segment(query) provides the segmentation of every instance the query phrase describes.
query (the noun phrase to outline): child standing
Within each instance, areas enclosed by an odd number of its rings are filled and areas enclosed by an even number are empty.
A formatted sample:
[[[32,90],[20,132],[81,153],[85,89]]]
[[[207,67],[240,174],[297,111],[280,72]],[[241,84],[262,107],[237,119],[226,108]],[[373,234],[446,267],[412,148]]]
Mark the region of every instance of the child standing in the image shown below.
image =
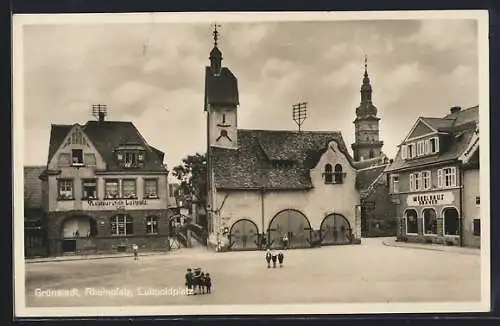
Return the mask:
[[[284,254],[280,251],[278,254],[278,261],[281,268],[283,263],[284,258]]]
[[[193,285],[193,276],[191,268],[189,268],[188,267],[187,272],[185,275],[185,285],[187,288],[187,295],[191,295],[193,293],[192,289]]]
[[[133,244],[132,247],[134,256],[134,260],[138,260],[138,246],[137,244]]]
[[[265,258],[267,262],[267,267],[270,268],[270,264],[272,257],[272,255],[270,249],[267,249],[266,253]]]
[[[206,273],[205,278],[205,285],[207,293],[211,293],[211,289],[212,283],[211,278],[209,273]]]
[[[272,255],[273,268],[276,268],[277,256],[275,252],[273,250]]]

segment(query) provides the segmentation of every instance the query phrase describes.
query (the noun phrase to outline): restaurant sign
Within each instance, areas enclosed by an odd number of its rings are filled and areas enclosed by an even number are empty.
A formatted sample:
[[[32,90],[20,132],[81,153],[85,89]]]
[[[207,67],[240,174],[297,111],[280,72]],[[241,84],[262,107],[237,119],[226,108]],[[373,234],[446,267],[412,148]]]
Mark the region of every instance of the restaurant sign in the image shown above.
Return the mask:
[[[91,207],[111,207],[120,208],[138,206],[143,206],[147,205],[147,200],[145,199],[141,200],[129,199],[109,199],[107,200],[88,200],[88,205]]]
[[[409,195],[407,198],[407,206],[414,206],[437,205],[449,205],[453,203],[455,199],[453,194],[450,190],[449,192],[426,193],[415,195]]]

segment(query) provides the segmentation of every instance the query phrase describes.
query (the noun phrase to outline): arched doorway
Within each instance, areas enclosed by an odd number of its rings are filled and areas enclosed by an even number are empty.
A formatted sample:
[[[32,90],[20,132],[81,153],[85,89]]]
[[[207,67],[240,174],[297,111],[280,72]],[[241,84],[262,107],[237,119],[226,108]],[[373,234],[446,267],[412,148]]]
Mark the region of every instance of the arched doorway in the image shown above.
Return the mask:
[[[456,208],[452,207],[448,207],[450,208],[445,208],[443,211],[444,227],[444,235],[453,236],[458,236],[460,233],[460,223],[459,214]]]
[[[347,244],[351,242],[351,237],[352,231],[350,225],[348,221],[343,215],[334,213],[326,216],[323,220],[320,227],[322,240],[322,245],[326,245]]]
[[[90,245],[91,239],[97,235],[97,224],[95,220],[91,217],[87,215],[75,215],[66,218],[62,223],[61,227],[62,249],[63,252],[74,252],[79,250],[85,247]]]
[[[258,229],[256,224],[252,221],[248,219],[240,219],[234,223],[231,227],[229,234],[229,248],[232,250],[239,250],[258,249]]]
[[[280,212],[274,216],[270,223],[268,231],[268,243],[271,248],[283,248],[283,237],[286,233],[288,237],[288,248],[306,248],[311,246],[311,226],[306,216],[298,210],[291,209],[287,209]]]

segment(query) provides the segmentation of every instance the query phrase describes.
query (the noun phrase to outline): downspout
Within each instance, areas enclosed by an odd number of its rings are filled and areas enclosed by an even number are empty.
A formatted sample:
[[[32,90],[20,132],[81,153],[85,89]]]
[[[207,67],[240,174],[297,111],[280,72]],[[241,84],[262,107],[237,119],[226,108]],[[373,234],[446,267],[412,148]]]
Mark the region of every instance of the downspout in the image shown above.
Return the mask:
[[[263,239],[266,235],[265,224],[265,216],[264,197],[265,189],[262,185],[260,190],[261,198],[261,219],[262,235]],[[268,240],[270,239],[265,239]],[[266,242],[267,244],[267,241]]]
[[[459,215],[460,213],[459,223],[460,231],[459,229],[460,235],[460,247],[463,247],[463,238],[464,240],[463,233],[463,207],[462,209],[463,203],[463,197],[464,177],[464,171],[462,165],[460,168],[460,189],[459,187],[460,195],[460,204]]]

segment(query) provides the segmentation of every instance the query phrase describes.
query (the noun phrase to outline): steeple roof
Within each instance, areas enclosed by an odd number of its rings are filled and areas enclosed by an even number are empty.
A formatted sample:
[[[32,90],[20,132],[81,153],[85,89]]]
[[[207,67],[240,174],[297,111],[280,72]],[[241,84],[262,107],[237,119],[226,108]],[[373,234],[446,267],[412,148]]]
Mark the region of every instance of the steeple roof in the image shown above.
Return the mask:
[[[373,105],[372,100],[372,88],[370,80],[367,69],[367,58],[365,55],[365,62],[364,66],[365,68],[363,80],[361,88],[361,99],[360,106],[356,110],[356,114],[358,118],[370,116],[377,116],[377,108]]]

